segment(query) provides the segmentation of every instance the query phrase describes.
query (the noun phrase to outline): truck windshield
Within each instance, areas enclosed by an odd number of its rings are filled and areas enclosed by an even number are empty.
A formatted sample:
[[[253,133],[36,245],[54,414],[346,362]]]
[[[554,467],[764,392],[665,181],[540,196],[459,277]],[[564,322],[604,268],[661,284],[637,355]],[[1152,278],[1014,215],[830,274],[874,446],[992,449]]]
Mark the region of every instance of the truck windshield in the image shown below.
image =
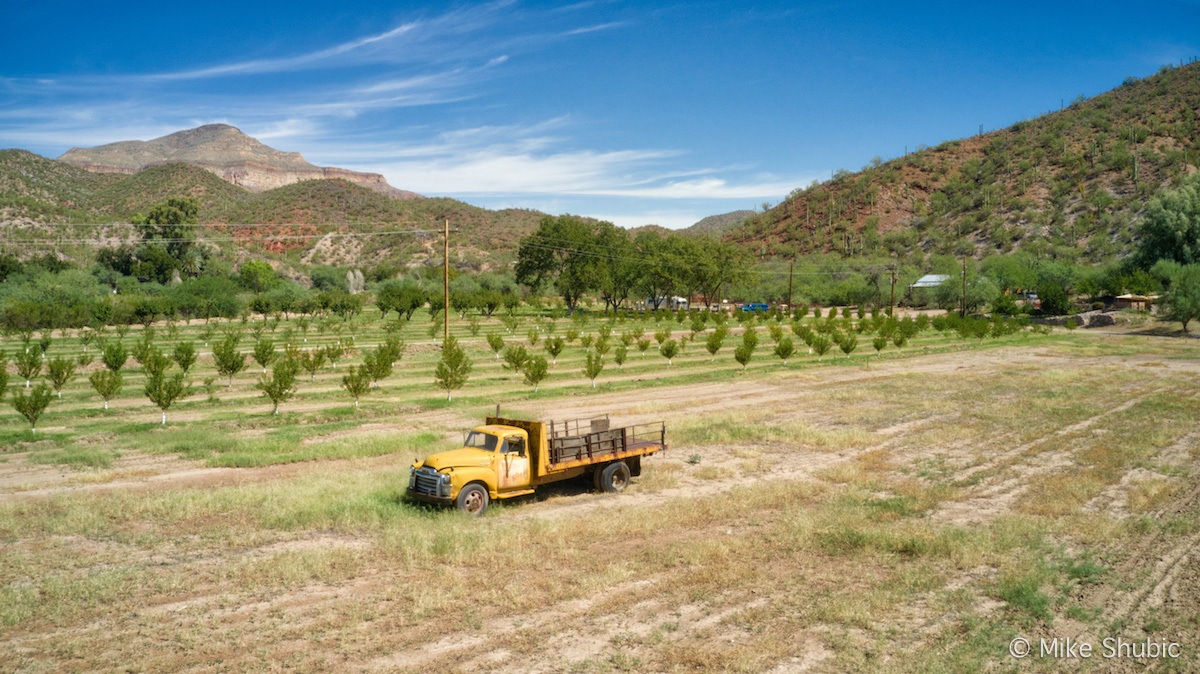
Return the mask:
[[[485,433],[475,431],[471,431],[468,435],[464,446],[482,449],[488,451],[496,451],[499,440],[497,436]]]

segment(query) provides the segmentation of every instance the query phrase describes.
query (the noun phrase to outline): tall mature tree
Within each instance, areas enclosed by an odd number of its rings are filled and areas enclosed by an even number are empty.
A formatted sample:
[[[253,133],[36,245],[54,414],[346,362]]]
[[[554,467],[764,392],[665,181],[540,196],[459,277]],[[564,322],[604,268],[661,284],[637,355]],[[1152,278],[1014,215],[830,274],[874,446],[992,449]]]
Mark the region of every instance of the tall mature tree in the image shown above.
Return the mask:
[[[1162,258],[1182,264],[1200,264],[1200,174],[1193,174],[1177,188],[1164,190],[1150,200],[1140,230],[1141,242],[1137,257],[1142,266],[1149,268]]]
[[[412,314],[426,302],[426,296],[423,290],[414,282],[409,281],[389,280],[381,284],[376,292],[376,305],[381,313],[381,317],[386,318],[389,311],[394,311],[403,316],[407,320],[411,320]]]
[[[590,223],[571,214],[556,217],[548,216],[543,219],[535,232],[521,241],[518,251],[516,274],[517,281],[536,289],[551,281],[569,310],[573,313],[583,295],[599,287],[601,262],[600,252],[596,245],[596,228]]]
[[[595,238],[598,264],[598,276],[597,289],[605,305],[606,311],[610,309],[615,312],[628,300],[636,285],[640,266],[627,231],[608,222],[602,222],[597,225]]]
[[[634,240],[634,249],[639,261],[639,267],[635,289],[646,298],[650,308],[656,310],[662,307],[671,297],[680,291],[682,274],[687,265],[681,254],[682,245],[678,243],[678,237],[663,235],[653,229],[638,233]]]
[[[151,208],[147,214],[135,216],[132,220],[133,224],[138,225],[144,240],[149,243],[161,244],[175,261],[182,261],[190,250],[193,242],[193,225],[198,223],[199,203],[194,197],[171,197]]]
[[[1161,262],[1154,267],[1156,273],[1164,277],[1169,283],[1167,292],[1161,300],[1161,305],[1164,310],[1164,317],[1169,320],[1181,322],[1184,332],[1188,332],[1188,324],[1195,319],[1200,319],[1200,264],[1181,265],[1168,262]]]

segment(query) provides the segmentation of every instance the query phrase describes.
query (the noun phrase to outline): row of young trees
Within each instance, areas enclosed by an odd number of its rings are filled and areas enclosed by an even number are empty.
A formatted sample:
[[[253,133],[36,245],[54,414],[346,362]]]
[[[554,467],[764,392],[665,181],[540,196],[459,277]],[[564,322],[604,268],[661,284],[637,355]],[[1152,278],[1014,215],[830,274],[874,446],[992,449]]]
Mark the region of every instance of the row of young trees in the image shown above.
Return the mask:
[[[154,329],[148,329],[131,349],[121,340],[106,340],[96,344],[103,368],[95,369],[88,377],[89,383],[102,400],[104,409],[109,410],[109,402],[120,395],[125,383],[124,374],[131,358],[139,364],[145,379],[141,392],[162,411],[161,424],[166,425],[167,411],[178,401],[188,397],[195,391],[189,376],[199,356],[193,341],[177,342],[168,355],[156,344]],[[296,395],[301,371],[308,373],[311,381],[327,363],[335,369],[338,360],[354,349],[352,338],[306,349],[293,342],[286,343],[280,352],[269,338],[259,338],[250,352],[240,349],[241,333],[230,329],[212,348],[213,369],[232,386],[234,377],[249,368],[251,358],[263,369],[255,386],[272,404],[272,415],[278,414],[279,406]],[[43,345],[27,341],[15,358],[16,370],[26,383],[12,395],[11,404],[30,424],[32,430],[55,396],[60,397],[62,389],[77,376],[78,368],[90,366],[96,358],[86,349],[76,357],[57,356],[47,359]],[[351,366],[340,382],[358,408],[360,398],[391,374],[405,352],[406,344],[398,336],[388,335],[381,344],[365,353],[361,365]],[[472,366],[464,350],[452,336],[444,345],[434,373],[434,382],[450,396],[465,384]],[[0,399],[8,392],[8,358],[0,350]],[[204,380],[211,400],[214,377]],[[47,383],[35,383],[45,367]]]
[[[737,321],[743,326],[733,359],[745,369],[755,356],[762,324],[773,343],[773,354],[785,363],[797,353],[796,338],[821,360],[835,345],[848,357],[857,348],[859,336],[870,337],[877,352],[892,344],[902,349],[913,336],[926,329],[957,333],[962,338],[998,337],[1023,328],[1026,322],[998,317],[992,321],[952,316],[897,319],[877,311],[859,314],[814,311],[814,320],[804,322],[810,310],[800,307],[791,313],[738,313],[736,322],[721,312],[656,312],[660,326],[649,336],[643,323],[614,334],[619,318],[608,319],[596,327],[596,334],[581,334],[582,322],[577,316],[563,335],[553,335],[553,321],[544,321],[528,333],[529,347],[543,346],[546,356],[531,352],[525,345],[508,342],[499,331],[486,334],[486,343],[507,370],[520,375],[536,392],[568,345],[576,341],[586,350],[582,371],[593,387],[610,360],[622,368],[635,347],[643,358],[654,345],[669,366],[692,343],[700,343],[715,361]],[[154,328],[149,328],[129,347],[124,340],[104,336],[82,339],[84,351],[74,357],[47,355],[52,339],[25,340],[15,357],[16,372],[26,381],[13,395],[10,403],[36,428],[37,420],[62,389],[97,358],[104,367],[92,371],[87,379],[108,410],[109,402],[121,394],[129,360],[139,363],[144,379],[141,392],[160,409],[164,426],[169,408],[195,391],[190,377],[200,357],[194,340],[177,341],[165,351]],[[212,369],[232,387],[233,378],[255,363],[262,369],[255,387],[272,402],[272,414],[297,393],[301,371],[309,374],[310,382],[326,365],[335,369],[340,359],[355,350],[353,337],[340,337],[324,345],[305,348],[288,338],[280,349],[265,330],[254,329],[256,340],[248,350],[240,345],[245,336],[237,324],[228,324],[212,345]],[[364,353],[361,364],[350,366],[339,382],[358,407],[359,399],[391,374],[407,348],[399,335],[389,332],[382,343]],[[446,392],[448,400],[467,383],[474,364],[453,336],[443,345],[434,373],[434,384]],[[0,397],[8,390],[8,361],[0,351]],[[204,383],[212,400],[214,377],[207,377]],[[33,384],[46,369],[46,383]],[[690,328],[682,333],[671,322]]]

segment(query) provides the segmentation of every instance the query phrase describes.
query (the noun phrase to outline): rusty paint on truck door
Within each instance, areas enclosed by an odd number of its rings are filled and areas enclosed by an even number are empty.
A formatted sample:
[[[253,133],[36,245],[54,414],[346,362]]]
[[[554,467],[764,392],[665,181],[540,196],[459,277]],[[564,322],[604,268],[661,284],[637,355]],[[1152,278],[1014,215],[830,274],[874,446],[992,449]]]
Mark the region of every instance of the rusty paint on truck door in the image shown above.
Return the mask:
[[[496,472],[498,477],[498,491],[505,491],[519,489],[528,489],[530,485],[530,467],[529,454],[525,438],[521,435],[514,434],[506,437],[497,458]]]

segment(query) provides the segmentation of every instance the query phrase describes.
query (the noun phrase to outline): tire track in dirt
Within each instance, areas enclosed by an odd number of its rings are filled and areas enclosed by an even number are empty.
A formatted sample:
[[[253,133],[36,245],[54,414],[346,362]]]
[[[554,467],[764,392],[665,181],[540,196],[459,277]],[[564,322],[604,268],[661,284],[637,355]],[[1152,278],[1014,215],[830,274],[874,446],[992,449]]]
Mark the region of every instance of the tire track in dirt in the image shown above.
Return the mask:
[[[1135,396],[1078,422],[1063,427],[1006,451],[992,456],[982,463],[968,469],[956,478],[958,485],[969,485],[972,479],[987,472],[995,472],[993,478],[980,481],[970,497],[942,504],[932,515],[934,521],[968,524],[1004,511],[1019,497],[1032,477],[1064,469],[1074,465],[1075,457],[1071,451],[1055,452],[1046,457],[1044,452],[1039,454],[1040,459],[1036,465],[1025,463],[1011,475],[1003,477],[1001,471],[1005,468],[1017,468],[1020,458],[1036,453],[1037,449],[1048,442],[1086,430],[1107,417],[1124,412],[1154,395],[1168,391],[1168,387],[1162,387]]]
[[[1155,560],[1139,590],[1121,594],[1114,593],[1105,603],[1104,616],[1113,621],[1136,622],[1147,617],[1149,613],[1162,607],[1170,596],[1200,548],[1200,532],[1184,536],[1172,545],[1164,546],[1166,534],[1161,531],[1147,538],[1137,550],[1131,551],[1126,560],[1117,570],[1122,578],[1136,577],[1138,571],[1145,569],[1149,560]],[[1187,493],[1170,505],[1155,512],[1156,520],[1171,515],[1193,518],[1200,509],[1200,484],[1196,484]]]

